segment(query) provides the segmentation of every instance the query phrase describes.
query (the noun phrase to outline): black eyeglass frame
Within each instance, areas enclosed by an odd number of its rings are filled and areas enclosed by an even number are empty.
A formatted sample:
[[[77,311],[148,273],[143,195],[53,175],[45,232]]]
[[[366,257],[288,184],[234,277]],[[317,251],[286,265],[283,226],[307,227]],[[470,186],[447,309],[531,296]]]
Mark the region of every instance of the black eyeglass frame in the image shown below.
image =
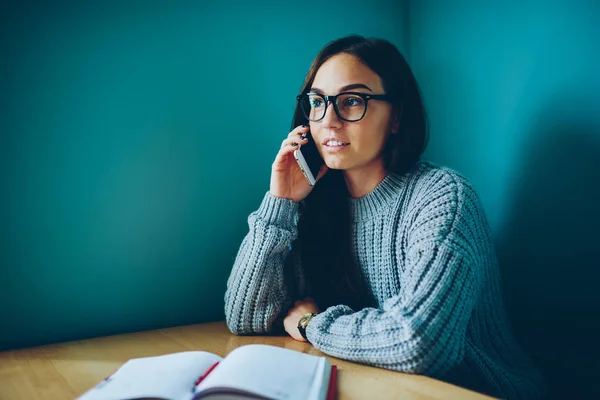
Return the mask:
[[[369,100],[380,100],[389,102],[393,101],[393,96],[389,94],[370,94],[362,92],[355,92],[350,91],[338,93],[337,95],[327,95],[315,92],[309,92],[296,96],[298,103],[305,97],[312,95],[317,95],[321,97],[325,100],[325,109],[321,118],[316,120],[310,119],[301,105],[300,106],[305,117],[312,122],[317,122],[322,120],[325,117],[330,101],[333,106],[336,114],[340,119],[349,122],[357,122],[363,119],[367,112]],[[337,98],[344,95],[355,95],[362,98],[365,103],[363,115],[360,118],[352,120],[345,119],[340,115],[337,103]]]

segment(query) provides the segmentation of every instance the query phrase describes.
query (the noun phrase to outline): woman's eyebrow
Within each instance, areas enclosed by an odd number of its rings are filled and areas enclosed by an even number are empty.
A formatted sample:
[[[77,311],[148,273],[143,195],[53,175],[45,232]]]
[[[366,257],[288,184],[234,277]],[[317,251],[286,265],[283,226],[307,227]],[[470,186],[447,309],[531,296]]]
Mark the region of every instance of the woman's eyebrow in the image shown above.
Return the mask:
[[[366,89],[372,92],[372,88],[371,90],[367,85],[360,83],[353,83],[355,84],[351,84],[341,87],[339,91],[341,92],[354,89]],[[311,87],[310,90],[312,92],[319,93],[323,93],[323,90],[315,87]]]

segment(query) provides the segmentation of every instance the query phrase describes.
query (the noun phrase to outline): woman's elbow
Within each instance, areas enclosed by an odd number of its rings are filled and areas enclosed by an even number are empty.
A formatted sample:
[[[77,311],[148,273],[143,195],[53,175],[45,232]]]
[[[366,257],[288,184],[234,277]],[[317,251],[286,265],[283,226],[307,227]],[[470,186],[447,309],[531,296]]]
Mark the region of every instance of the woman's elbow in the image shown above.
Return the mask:
[[[252,333],[249,330],[245,329],[243,325],[240,324],[236,321],[226,318],[226,323],[228,328],[231,333],[237,336],[238,336],[248,335]]]
[[[262,334],[266,334],[271,331],[273,323],[270,318],[263,318],[266,316],[256,313],[251,315],[246,313],[238,312],[240,313],[226,313],[226,324],[229,330],[232,334],[240,336],[245,335]]]
[[[422,356],[416,364],[417,373],[423,375],[433,377],[441,376],[443,375],[457,366],[463,361],[464,353],[462,347],[451,343],[443,342],[438,340],[423,350]]]
[[[240,336],[243,335],[248,335],[254,333],[253,327],[251,321],[252,319],[240,312],[229,311],[225,313],[226,324],[229,330],[232,334]]]
[[[394,367],[393,369],[408,373],[428,376],[432,377],[439,376],[452,369],[461,363],[463,359],[464,353],[462,346],[452,343],[448,343],[435,338],[427,337],[421,337],[413,342],[413,346],[407,351],[400,351],[396,354],[398,358],[393,361]],[[403,346],[398,346],[399,350]]]

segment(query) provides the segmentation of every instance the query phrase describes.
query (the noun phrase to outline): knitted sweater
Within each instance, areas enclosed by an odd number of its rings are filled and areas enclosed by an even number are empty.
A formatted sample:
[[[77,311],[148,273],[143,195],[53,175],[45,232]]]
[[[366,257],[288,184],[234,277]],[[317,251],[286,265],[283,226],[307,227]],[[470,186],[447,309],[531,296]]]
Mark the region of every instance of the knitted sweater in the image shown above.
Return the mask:
[[[502,302],[498,262],[492,244],[489,226],[474,188],[466,178],[452,169],[421,160],[409,173],[399,175],[389,172],[373,191],[361,198],[349,198],[351,214],[353,254],[379,307],[354,310],[342,304],[324,310],[311,320],[305,332],[311,344],[323,353],[346,360],[404,372],[426,375],[498,397],[513,399],[536,399],[542,396],[542,378],[530,359],[524,353],[513,336]],[[274,321],[307,293],[296,243],[299,203],[276,197],[267,192],[259,208],[248,217],[249,231],[243,240],[227,283],[225,310],[228,327],[235,335],[271,333]]]

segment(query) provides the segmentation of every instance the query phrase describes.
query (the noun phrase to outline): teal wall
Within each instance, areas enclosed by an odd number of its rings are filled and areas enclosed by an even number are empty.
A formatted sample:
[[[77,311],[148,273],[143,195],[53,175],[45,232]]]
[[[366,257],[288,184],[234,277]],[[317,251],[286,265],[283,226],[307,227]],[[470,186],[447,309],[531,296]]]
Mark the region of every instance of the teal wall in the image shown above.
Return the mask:
[[[0,11],[0,219],[0,349],[222,319],[222,298],[228,273],[247,226],[246,219],[268,189],[270,164],[289,127],[295,95],[314,55],[330,39],[351,33],[386,37],[406,53],[423,90],[430,117],[432,135],[427,157],[465,172],[477,186],[491,223],[502,266],[507,306],[520,340],[541,365],[557,397],[598,389],[598,315],[600,272],[600,208],[600,91],[599,7],[595,1],[453,2],[427,0],[404,2],[320,2],[317,13],[300,6],[272,4],[262,10],[239,1],[224,6],[197,2],[105,2],[101,5],[72,4],[3,7]]]
[[[268,187],[271,165],[283,139],[288,135],[296,95],[312,59],[328,40],[351,33],[385,37],[404,48],[406,7],[392,0],[369,3],[358,1],[324,1],[313,8],[274,1],[258,7],[239,1],[222,4],[218,2],[64,2],[51,6],[46,4],[0,5],[0,221],[0,349],[17,347],[222,319],[225,284],[240,242],[247,231],[247,215],[257,208]]]
[[[544,370],[554,399],[600,398],[600,323],[598,319],[600,302],[600,115],[600,1],[447,1],[415,0],[410,3],[408,47],[412,66],[426,98],[431,124],[431,139],[427,157],[455,167],[470,177],[478,188],[492,227],[501,263],[507,306],[520,340]]]

